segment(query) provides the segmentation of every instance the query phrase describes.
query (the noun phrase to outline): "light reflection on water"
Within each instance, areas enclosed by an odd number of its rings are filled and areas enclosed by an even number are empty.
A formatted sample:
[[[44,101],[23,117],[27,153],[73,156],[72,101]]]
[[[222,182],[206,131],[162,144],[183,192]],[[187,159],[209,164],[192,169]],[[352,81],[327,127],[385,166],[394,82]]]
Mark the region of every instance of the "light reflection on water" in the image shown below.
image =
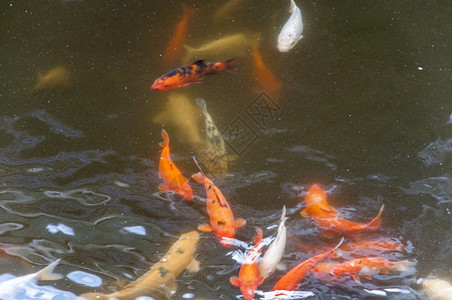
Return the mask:
[[[301,198],[313,183],[318,183],[328,192],[332,203],[346,217],[363,223],[374,216],[381,204],[385,204],[382,229],[372,236],[389,236],[405,245],[404,253],[388,254],[389,258],[417,261],[416,270],[399,275],[381,276],[360,286],[353,283],[347,286],[325,285],[311,276],[301,284],[301,289],[312,291],[318,296],[362,298],[386,288],[402,289],[410,292],[407,297],[424,297],[415,280],[432,274],[452,280],[451,271],[446,267],[452,258],[451,239],[451,124],[451,30],[449,24],[452,7],[440,1],[386,3],[340,2],[297,2],[302,10],[305,27],[304,38],[290,54],[282,55],[275,50],[274,40],[287,15],[287,4],[283,1],[250,1],[231,18],[219,24],[210,21],[218,4],[210,1],[195,1],[199,11],[192,23],[187,44],[196,45],[207,39],[247,30],[262,32],[262,55],[283,85],[278,118],[262,125],[251,118],[245,109],[258,97],[247,51],[239,59],[239,73],[211,76],[201,84],[180,90],[190,99],[205,98],[217,125],[223,129],[239,117],[255,134],[255,139],[232,164],[229,176],[216,181],[233,208],[235,216],[247,218],[247,226],[237,231],[237,238],[248,243],[258,227],[264,228],[264,236],[275,235],[282,205],[288,208],[288,229],[293,238],[288,243],[284,260],[288,267],[311,256],[299,245],[322,246],[327,244],[315,226],[300,217]],[[137,278],[162,256],[179,235],[207,222],[201,186],[193,185],[196,196],[195,203],[184,202],[171,193],[158,191],[157,165],[161,126],[151,121],[164,107],[168,94],[149,92],[149,84],[167,70],[160,63],[160,54],[166,49],[169,32],[180,13],[181,0],[162,4],[137,1],[48,1],[44,4],[24,1],[1,7],[0,66],[2,76],[0,130],[0,246],[8,255],[0,259],[3,272],[18,275],[35,272],[27,262],[43,266],[61,257],[63,261],[57,270],[63,274],[85,273],[102,279],[101,291],[112,292]],[[229,277],[237,274],[239,268],[212,235],[202,234],[197,258],[201,261],[201,270],[196,275],[182,274],[175,298],[232,299],[240,292],[229,285]],[[31,93],[37,74],[59,65],[67,66],[74,84],[70,89]],[[174,127],[168,126],[175,160],[188,175],[197,171],[190,158],[196,154]],[[93,290],[79,281],[54,282],[59,289],[79,294]],[[258,288],[267,292],[284,272],[279,271]]]

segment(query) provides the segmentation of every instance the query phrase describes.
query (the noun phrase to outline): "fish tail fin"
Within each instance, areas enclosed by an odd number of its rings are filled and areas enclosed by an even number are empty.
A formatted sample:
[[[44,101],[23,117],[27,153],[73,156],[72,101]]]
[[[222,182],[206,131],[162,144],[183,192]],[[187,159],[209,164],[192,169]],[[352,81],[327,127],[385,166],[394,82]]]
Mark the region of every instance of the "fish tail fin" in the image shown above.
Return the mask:
[[[262,229],[258,228],[256,228],[256,232],[257,232],[256,236],[253,237],[253,241],[255,245],[256,244],[260,242],[261,240],[262,242],[263,237],[263,233]]]
[[[38,272],[38,278],[41,280],[57,280],[63,278],[63,275],[57,273],[53,273],[54,268],[57,266],[61,259],[59,259],[49,265]]]
[[[342,237],[338,244],[332,249],[331,248],[331,252],[333,252],[339,248],[342,244],[344,241],[344,237]]]
[[[158,144],[162,147],[169,146],[169,137],[167,133],[163,128],[162,131],[162,138],[165,140],[162,142]]]
[[[207,115],[206,103],[204,99],[200,98],[196,98],[197,106],[198,104],[199,108],[200,106],[204,115]]]
[[[410,267],[414,266],[416,264],[415,262],[405,261],[401,261],[396,263],[391,267],[391,270],[395,271],[402,272],[408,271]]]
[[[285,220],[286,213],[286,209],[284,204],[282,211],[281,217],[280,220],[283,221]]]
[[[295,4],[294,0],[291,0],[291,4],[290,8],[289,13],[292,13],[294,8],[295,8],[296,4]]]
[[[232,73],[237,71],[237,68],[235,64],[235,61],[240,54],[228,60],[223,62],[225,68],[224,71]]]
[[[381,217],[384,207],[384,203],[381,207],[379,212],[377,216],[371,221],[366,225],[365,226],[368,231],[373,231],[377,230],[381,223]]]
[[[200,172],[197,173],[192,175],[191,177],[196,181],[199,183],[204,183],[205,180],[205,176]]]

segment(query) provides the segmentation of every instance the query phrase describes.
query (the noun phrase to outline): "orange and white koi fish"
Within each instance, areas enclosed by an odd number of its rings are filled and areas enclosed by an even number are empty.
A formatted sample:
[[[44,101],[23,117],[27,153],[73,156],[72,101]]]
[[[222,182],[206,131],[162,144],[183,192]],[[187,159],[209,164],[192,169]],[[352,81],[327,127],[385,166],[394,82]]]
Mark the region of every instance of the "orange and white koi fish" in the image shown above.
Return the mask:
[[[388,274],[389,271],[395,271],[402,272],[407,271],[409,267],[414,265],[414,262],[402,261],[394,262],[381,257],[374,257],[370,258],[361,258],[348,261],[339,264],[334,267],[330,272],[330,274],[340,276],[350,276],[354,280],[360,284],[359,276],[363,277],[370,280],[374,274]]]
[[[374,219],[367,224],[360,224],[340,218],[338,216],[338,212],[332,207],[328,203],[326,199],[326,193],[317,185],[313,185],[305,197],[306,208],[301,211],[301,216],[308,217],[322,230],[322,234],[326,237],[331,237],[333,233],[343,234],[355,238],[362,232],[376,231],[381,223],[381,216],[384,208],[383,204],[378,214]]]
[[[194,83],[200,83],[205,77],[207,75],[215,74],[222,71],[229,72],[235,72],[236,70],[235,61],[237,57],[235,57],[223,62],[206,62],[203,60],[198,60],[190,64],[171,71],[155,80],[151,87],[152,90],[157,91],[164,91],[178,88],[188,86]]]
[[[193,200],[193,193],[187,178],[185,178],[177,167],[173,162],[170,156],[169,137],[166,131],[162,128],[162,135],[164,142],[160,143],[160,146],[163,147],[160,157],[159,168],[159,177],[163,180],[163,184],[159,185],[159,190],[164,191],[174,191],[178,195],[187,200]]]
[[[149,271],[133,282],[129,284],[122,290],[111,294],[91,293],[84,294],[79,297],[90,300],[116,299],[120,300],[135,299],[141,298],[141,296],[150,296],[154,299],[170,299],[177,289],[176,279],[185,269],[195,274],[199,269],[199,262],[194,258],[199,240],[199,234],[196,230],[181,235],[179,239],[173,244],[161,260],[152,266]]]
[[[275,285],[273,289],[275,291],[279,290],[282,291],[292,291],[297,289],[301,281],[309,271],[312,268],[319,262],[322,260],[335,255],[335,250],[341,245],[345,238],[342,238],[338,245],[332,249],[326,252],[320,254],[302,262],[296,266],[283,276]]]
[[[190,20],[194,14],[195,10],[190,8],[184,3],[183,10],[183,15],[181,19],[178,23],[172,36],[172,38],[168,45],[166,52],[163,55],[163,62],[165,66],[167,66],[172,63],[179,59],[182,51],[183,47],[182,47],[186,40],[187,34],[187,28]]]
[[[255,245],[247,254],[244,262],[241,267],[239,272],[239,276],[234,276],[230,278],[230,283],[234,286],[239,287],[245,300],[249,300],[254,299],[255,291],[259,285],[261,285],[264,280],[264,277],[260,276],[259,271],[258,264],[258,260],[264,245],[262,241],[263,235],[261,228],[256,228],[257,234],[253,239]]]
[[[206,193],[207,202],[206,203],[207,210],[210,220],[210,225],[206,224],[197,226],[199,230],[205,232],[213,232],[223,246],[230,247],[232,243],[231,239],[235,238],[235,230],[245,225],[246,221],[243,219],[234,220],[233,213],[227,201],[219,188],[215,186],[211,180],[206,176],[204,174],[197,163],[195,157],[194,160],[201,172],[192,175],[192,178],[198,182],[204,185]],[[223,240],[224,237],[230,238],[226,240]]]
[[[265,279],[269,277],[276,269],[281,259],[285,249],[287,233],[285,225],[285,219],[286,209],[284,205],[282,212],[281,221],[278,228],[278,232],[276,238],[268,248],[259,264],[259,272],[261,276]]]
[[[264,62],[261,54],[258,49],[257,45],[253,45],[252,52],[252,57],[254,68],[254,76],[259,84],[260,88],[267,92],[271,97],[275,98],[279,98],[281,89],[281,85],[274,75]]]

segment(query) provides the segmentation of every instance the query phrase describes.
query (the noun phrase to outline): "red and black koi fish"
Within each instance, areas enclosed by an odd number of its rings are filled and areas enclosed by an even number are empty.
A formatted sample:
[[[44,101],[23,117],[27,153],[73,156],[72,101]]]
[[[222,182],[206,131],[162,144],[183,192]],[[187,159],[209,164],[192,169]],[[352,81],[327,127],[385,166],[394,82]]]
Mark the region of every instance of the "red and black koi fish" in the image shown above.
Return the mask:
[[[173,70],[157,79],[150,88],[155,91],[164,91],[178,88],[201,82],[204,78],[205,75],[215,74],[222,71],[229,72],[235,72],[236,70],[235,61],[237,57],[233,58],[223,62],[206,62],[203,60],[198,60],[188,65]]]

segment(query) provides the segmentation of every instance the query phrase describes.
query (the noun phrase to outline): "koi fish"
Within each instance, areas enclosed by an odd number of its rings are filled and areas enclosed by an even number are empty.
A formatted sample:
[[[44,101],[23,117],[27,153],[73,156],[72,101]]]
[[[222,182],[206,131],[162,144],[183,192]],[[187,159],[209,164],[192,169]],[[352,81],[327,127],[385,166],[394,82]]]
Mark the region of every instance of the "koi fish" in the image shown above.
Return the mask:
[[[196,58],[203,57],[210,59],[220,59],[223,57],[229,57],[234,55],[239,52],[247,49],[258,43],[260,39],[260,33],[253,34],[249,34],[237,33],[235,34],[231,34],[212,41],[208,41],[204,43],[198,47],[193,47],[186,45],[184,45],[186,52],[185,56],[182,62],[185,64],[192,60]]]
[[[311,269],[319,262],[322,260],[335,255],[335,250],[341,245],[345,238],[342,238],[338,245],[332,249],[326,252],[320,254],[302,262],[296,266],[283,276],[275,285],[273,291],[281,290],[292,291],[297,289],[301,281],[309,271]]]
[[[428,298],[432,300],[452,300],[452,287],[450,283],[444,280],[438,279],[427,279],[423,281],[422,285],[425,293]]]
[[[183,94],[174,92],[170,92],[164,110],[153,119],[153,123],[173,125],[177,131],[179,137],[182,137],[184,142],[188,142],[192,147],[196,149],[203,145],[203,142],[200,135],[199,122],[200,109],[190,101],[190,99]]]
[[[202,108],[202,111],[205,117],[206,130],[207,142],[207,147],[203,150],[201,155],[200,160],[208,169],[210,173],[222,175],[227,172],[229,163],[229,158],[226,149],[225,143],[218,129],[214,123],[210,115],[207,111],[206,104],[205,100],[201,98],[197,98],[196,101],[198,105]]]
[[[68,88],[72,86],[69,73],[64,67],[58,66],[49,71],[48,73],[44,74],[38,73],[38,81],[34,87],[33,86],[32,92],[57,89],[60,88]]]
[[[291,15],[278,36],[277,47],[280,52],[287,52],[295,46],[302,37],[303,26],[302,15],[300,9],[298,8],[293,0],[291,0],[291,4],[290,11]]]
[[[196,230],[181,235],[179,239],[172,245],[168,251],[160,261],[152,266],[149,271],[136,280],[127,285],[123,290],[111,294],[91,293],[84,294],[79,297],[91,300],[116,299],[120,300],[131,299],[135,299],[141,296],[150,296],[156,299],[168,299],[174,294],[177,289],[176,279],[185,269],[193,273],[199,270],[199,262],[194,258],[199,240],[199,234]]]
[[[190,64],[171,71],[155,80],[151,87],[152,90],[157,91],[164,91],[178,88],[188,86],[194,83],[200,83],[205,77],[203,76],[214,74],[223,71],[231,73],[236,71],[235,61],[237,57],[235,57],[223,62],[206,62],[203,60],[198,60]]]
[[[265,279],[269,277],[276,269],[283,255],[286,243],[286,236],[287,236],[285,224],[285,219],[286,209],[284,205],[282,212],[281,219],[278,229],[277,237],[268,248],[259,264],[259,274]]]
[[[252,55],[254,67],[254,76],[262,89],[269,93],[268,94],[274,98],[279,98],[281,89],[281,85],[274,75],[263,61],[261,55],[256,44],[252,49]]]
[[[365,232],[373,231],[377,230],[381,222],[381,216],[384,208],[383,204],[378,214],[374,219],[367,224],[360,224],[337,217],[338,213],[332,206],[331,208],[326,199],[326,193],[321,188],[316,185],[314,185],[308,192],[305,198],[306,208],[301,211],[301,216],[308,217],[322,230],[322,234],[326,237],[331,237],[333,233],[344,234],[354,238],[356,238],[360,233]]]
[[[168,45],[166,52],[163,55],[163,62],[166,66],[170,64],[175,62],[175,60],[179,57],[181,53],[183,48],[182,46],[185,42],[187,35],[187,30],[188,24],[193,15],[194,15],[195,11],[194,9],[190,9],[185,3],[183,6],[183,15],[181,19],[178,23],[172,36],[172,38]]]
[[[193,193],[191,188],[188,183],[188,179],[184,177],[180,171],[177,167],[173,162],[170,156],[169,137],[166,131],[162,128],[162,135],[164,142],[160,143],[160,146],[163,147],[160,158],[159,169],[159,176],[163,181],[164,183],[159,185],[159,190],[164,191],[174,191],[178,195],[187,200],[193,200]]]
[[[234,220],[233,213],[228,203],[219,188],[215,186],[211,180],[205,176],[194,158],[194,160],[201,172],[192,175],[192,178],[198,182],[204,185],[206,193],[207,202],[206,203],[207,210],[210,220],[210,225],[207,224],[199,225],[198,230],[205,232],[213,232],[223,246],[230,247],[232,243],[231,239],[235,238],[235,230],[245,225],[246,221],[243,219]],[[230,239],[223,240],[224,236],[225,237]]]
[[[330,272],[331,275],[344,276],[349,276],[356,282],[360,283],[359,276],[361,276],[369,280],[372,279],[372,275],[377,274],[388,274],[389,271],[394,271],[403,272],[408,270],[408,267],[415,265],[413,262],[403,261],[398,262],[390,261],[384,258],[380,257],[373,257],[371,258],[361,258],[347,261],[339,264],[334,267]]]
[[[261,253],[263,245],[262,239],[263,235],[261,228],[256,228],[257,234],[253,239],[255,245],[247,254],[244,262],[241,267],[239,272],[239,276],[232,276],[230,279],[230,283],[234,286],[239,287],[245,300],[250,300],[254,298],[255,291],[259,285],[263,284],[264,277],[260,276],[259,272],[258,263],[258,259]]]

